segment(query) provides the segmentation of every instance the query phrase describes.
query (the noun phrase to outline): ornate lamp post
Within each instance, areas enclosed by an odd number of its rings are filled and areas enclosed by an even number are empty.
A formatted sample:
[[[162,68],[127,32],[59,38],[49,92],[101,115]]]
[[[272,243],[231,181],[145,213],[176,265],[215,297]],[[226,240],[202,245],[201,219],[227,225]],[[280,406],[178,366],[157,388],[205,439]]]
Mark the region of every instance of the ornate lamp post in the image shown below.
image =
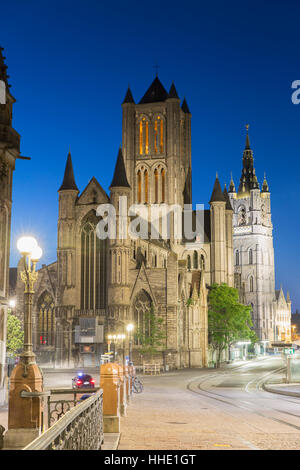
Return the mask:
[[[26,366],[32,363],[35,363],[35,354],[33,353],[32,334],[32,307],[34,291],[34,283],[36,282],[38,275],[36,271],[36,264],[42,255],[42,249],[37,244],[36,240],[31,237],[22,237],[18,242],[17,246],[24,260],[24,271],[20,272],[21,279],[24,283],[25,287],[24,292],[24,350],[20,357],[20,359]]]
[[[132,332],[134,328],[134,325],[131,323],[126,326],[126,327],[129,337],[129,364],[131,364],[132,360]]]
[[[24,283],[25,287],[24,292],[24,346],[23,351],[20,356],[20,360],[11,373],[10,383],[8,421],[8,430],[4,437],[4,448],[9,449],[19,449],[24,447],[41,433],[42,417],[42,412],[41,397],[44,395],[43,390],[43,376],[35,360],[35,355],[33,351],[32,336],[32,307],[34,291],[34,284],[37,279],[36,264],[42,255],[42,251],[33,237],[23,237],[18,240],[17,246],[24,260],[24,271],[21,272],[21,279]]]

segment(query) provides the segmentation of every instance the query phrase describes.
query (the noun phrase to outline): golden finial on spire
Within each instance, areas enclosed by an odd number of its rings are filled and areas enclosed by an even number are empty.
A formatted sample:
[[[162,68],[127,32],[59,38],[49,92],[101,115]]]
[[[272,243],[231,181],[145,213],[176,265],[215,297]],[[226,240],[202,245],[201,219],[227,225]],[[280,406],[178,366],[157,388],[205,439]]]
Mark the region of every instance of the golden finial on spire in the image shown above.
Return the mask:
[[[249,124],[246,124],[245,128],[246,126],[246,130],[248,134],[249,127]]]

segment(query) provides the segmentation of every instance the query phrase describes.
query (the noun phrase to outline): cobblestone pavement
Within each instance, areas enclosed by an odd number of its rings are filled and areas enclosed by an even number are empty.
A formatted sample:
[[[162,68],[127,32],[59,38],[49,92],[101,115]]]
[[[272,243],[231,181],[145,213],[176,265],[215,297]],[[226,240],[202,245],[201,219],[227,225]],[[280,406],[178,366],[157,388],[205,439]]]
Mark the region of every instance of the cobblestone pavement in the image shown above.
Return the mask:
[[[300,399],[291,399],[260,390],[260,384],[263,379],[283,365],[280,358],[272,358],[262,361],[254,361],[239,368],[224,371],[202,370],[189,370],[174,372],[167,375],[142,377],[145,391],[141,394],[134,394],[132,402],[127,408],[127,416],[121,418],[121,436],[119,450],[147,449],[182,450],[205,449],[209,450],[244,449],[300,449]]]

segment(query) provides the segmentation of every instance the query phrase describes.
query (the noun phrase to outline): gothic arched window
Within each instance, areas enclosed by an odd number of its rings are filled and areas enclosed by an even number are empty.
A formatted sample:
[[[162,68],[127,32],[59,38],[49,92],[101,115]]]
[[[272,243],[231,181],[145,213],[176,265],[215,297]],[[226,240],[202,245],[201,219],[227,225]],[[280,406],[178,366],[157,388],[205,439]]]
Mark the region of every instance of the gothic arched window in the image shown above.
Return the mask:
[[[98,220],[94,211],[91,211],[85,218],[82,225],[81,234],[81,307],[83,310],[106,308],[106,262],[107,244],[106,240],[100,240],[96,234],[96,227]]]
[[[253,276],[250,276],[249,281],[249,288],[250,292],[253,292],[254,290],[254,283]]]
[[[187,267],[190,271],[191,267],[191,258],[189,254],[187,257]]]
[[[164,126],[162,118],[159,116],[155,119],[154,124],[154,151],[156,154],[161,153],[163,153],[164,149]]]
[[[239,256],[239,252],[240,251],[236,250],[235,255],[235,264],[238,266],[240,263]]]
[[[161,182],[162,198],[161,197],[163,203],[164,201],[165,203],[165,170],[166,169],[162,168],[161,173]]]
[[[154,187],[155,193],[154,191],[155,197],[155,201],[154,201],[157,205],[159,201],[158,198],[158,171],[159,170],[155,169],[154,174]]]
[[[145,290],[141,290],[137,295],[134,301],[133,306],[133,314],[135,326],[135,330],[141,335],[150,336],[150,318],[152,301],[150,296]],[[139,344],[140,342],[137,336],[135,339],[135,344]]]
[[[201,270],[205,270],[205,259],[203,254],[201,254],[200,262],[201,264]]]
[[[52,295],[48,292],[44,292],[40,297],[38,301],[38,311],[39,309],[38,318],[38,341],[40,345],[47,346],[54,346],[55,336],[55,322],[54,301]]]
[[[193,267],[194,269],[198,269],[198,255],[197,251],[194,251],[193,256]]]
[[[253,252],[251,248],[249,251],[249,264],[253,264]]]
[[[139,151],[140,155],[147,155],[149,152],[149,124],[148,120],[144,117],[140,120],[139,125]]]
[[[144,172],[144,182],[145,200],[144,202],[147,203],[149,202],[149,184],[148,173],[147,168]]]
[[[142,199],[142,195],[141,193],[142,189],[141,176],[141,171],[140,169],[137,173],[137,195],[138,203],[140,204]]]

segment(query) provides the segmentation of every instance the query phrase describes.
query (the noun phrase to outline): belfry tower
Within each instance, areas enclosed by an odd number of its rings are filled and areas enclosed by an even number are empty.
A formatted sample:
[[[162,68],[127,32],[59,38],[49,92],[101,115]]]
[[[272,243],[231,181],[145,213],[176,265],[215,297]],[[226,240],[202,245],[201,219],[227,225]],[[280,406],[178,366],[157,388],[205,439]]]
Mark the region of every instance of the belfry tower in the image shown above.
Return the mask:
[[[276,318],[274,305],[275,297],[275,281],[274,254],[271,216],[270,195],[268,184],[265,177],[261,189],[255,173],[253,153],[251,146],[247,127],[245,148],[243,154],[243,168],[237,193],[232,177],[230,184],[228,194],[234,213],[233,221],[234,265],[235,286],[239,289],[242,301],[252,307],[252,317],[255,331],[261,341],[267,340],[271,342],[275,339],[275,328]]]

